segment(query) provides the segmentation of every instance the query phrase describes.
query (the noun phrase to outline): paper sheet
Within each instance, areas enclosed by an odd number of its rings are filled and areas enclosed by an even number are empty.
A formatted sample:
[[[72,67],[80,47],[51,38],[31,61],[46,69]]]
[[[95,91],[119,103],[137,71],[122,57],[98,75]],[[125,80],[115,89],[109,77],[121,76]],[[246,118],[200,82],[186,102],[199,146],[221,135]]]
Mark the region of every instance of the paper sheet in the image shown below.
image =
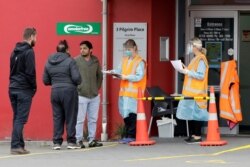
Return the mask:
[[[109,70],[106,71],[102,70],[102,73],[107,74],[109,74],[115,77],[120,78],[121,78],[121,74],[114,73],[113,71]]]
[[[184,70],[183,66],[184,64],[180,61],[182,60],[172,60],[171,62],[173,66],[177,71],[181,71]]]

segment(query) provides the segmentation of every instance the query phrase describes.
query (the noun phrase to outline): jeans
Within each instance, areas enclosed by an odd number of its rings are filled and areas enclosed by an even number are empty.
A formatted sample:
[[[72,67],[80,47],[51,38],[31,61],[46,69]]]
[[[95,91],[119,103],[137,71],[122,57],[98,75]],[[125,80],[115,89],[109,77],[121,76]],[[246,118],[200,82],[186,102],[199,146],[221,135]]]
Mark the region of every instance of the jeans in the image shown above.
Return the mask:
[[[9,93],[9,97],[10,99],[13,112],[13,126],[11,142],[11,148],[24,148],[25,146],[23,135],[24,123],[25,125],[27,121],[29,116],[31,104],[32,102],[32,96],[34,95],[24,92],[26,91],[14,90],[16,91],[10,90]]]
[[[100,97],[99,95],[95,97],[90,99],[82,96],[79,96],[79,103],[77,120],[76,131],[76,137],[77,141],[79,141],[83,140],[83,128],[86,115],[87,113],[88,127],[88,138],[89,142],[90,142],[95,139],[97,123],[98,115],[100,101]]]
[[[53,122],[54,126],[53,135],[53,143],[56,144],[62,144],[63,140],[62,136],[64,132],[64,126],[66,123],[67,141],[69,143],[76,143],[76,139],[75,137],[76,133],[76,129],[75,129],[77,117],[78,107],[78,93],[76,89],[77,88],[71,88],[65,87],[67,88],[52,88],[51,95],[51,100],[53,112]]]

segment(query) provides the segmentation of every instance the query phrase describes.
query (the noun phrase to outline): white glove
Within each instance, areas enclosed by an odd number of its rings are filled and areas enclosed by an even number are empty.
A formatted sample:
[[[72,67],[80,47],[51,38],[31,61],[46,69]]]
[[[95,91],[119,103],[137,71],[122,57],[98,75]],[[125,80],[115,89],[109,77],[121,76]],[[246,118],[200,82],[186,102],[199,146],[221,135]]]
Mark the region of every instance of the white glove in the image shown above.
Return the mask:
[[[121,77],[122,80],[127,80],[127,75],[122,74]]]
[[[185,75],[188,74],[189,70],[187,69],[182,69],[184,70],[180,70],[179,72],[185,74]]]

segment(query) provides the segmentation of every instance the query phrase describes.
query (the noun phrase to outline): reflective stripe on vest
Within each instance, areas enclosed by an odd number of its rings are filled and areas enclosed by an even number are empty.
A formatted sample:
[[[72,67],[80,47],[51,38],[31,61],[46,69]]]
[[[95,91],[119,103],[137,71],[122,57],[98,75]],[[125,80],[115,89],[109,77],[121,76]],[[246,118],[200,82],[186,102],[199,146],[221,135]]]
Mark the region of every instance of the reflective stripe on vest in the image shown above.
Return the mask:
[[[200,90],[192,88],[191,87],[192,78],[188,78],[188,80],[187,85],[183,87],[184,90],[190,92],[194,94],[206,94],[207,91],[205,90]]]
[[[217,113],[209,113],[209,119],[208,117],[209,122],[211,120],[216,120],[217,122]]]

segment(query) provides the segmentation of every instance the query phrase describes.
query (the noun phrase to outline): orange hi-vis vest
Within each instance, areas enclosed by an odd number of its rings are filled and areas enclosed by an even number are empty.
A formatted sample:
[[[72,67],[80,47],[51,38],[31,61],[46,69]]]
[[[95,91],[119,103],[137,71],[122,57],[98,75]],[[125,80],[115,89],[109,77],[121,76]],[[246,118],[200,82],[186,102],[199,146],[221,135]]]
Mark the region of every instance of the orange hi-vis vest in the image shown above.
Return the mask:
[[[129,58],[128,56],[124,56],[122,62],[122,74],[127,75],[134,75],[136,74],[136,70],[138,66],[141,61],[144,61],[145,65],[144,70],[144,74],[143,78],[139,81],[135,82],[131,82],[127,80],[121,80],[120,87],[119,96],[123,96],[137,98],[138,94],[138,88],[141,88],[142,92],[143,90],[143,93],[146,87],[146,63],[140,56],[136,55],[131,61],[129,64]]]
[[[203,96],[203,97],[207,96],[208,82],[208,63],[206,58],[205,55],[201,54],[199,54],[194,57],[188,66],[188,70],[193,71],[197,71],[197,70],[200,60],[203,60],[206,66],[206,70],[205,72],[204,79],[203,80],[199,80],[195,78],[190,77],[187,75],[185,75],[183,87],[182,94],[185,96],[192,97],[199,96]],[[200,108],[207,108],[207,101],[205,100],[196,100],[196,102]]]
[[[240,101],[239,92],[239,78],[237,72],[236,60],[230,60],[230,61],[222,62],[221,65],[221,72],[220,87],[221,91],[220,98],[220,117],[226,119],[235,123],[242,121],[242,117]]]

